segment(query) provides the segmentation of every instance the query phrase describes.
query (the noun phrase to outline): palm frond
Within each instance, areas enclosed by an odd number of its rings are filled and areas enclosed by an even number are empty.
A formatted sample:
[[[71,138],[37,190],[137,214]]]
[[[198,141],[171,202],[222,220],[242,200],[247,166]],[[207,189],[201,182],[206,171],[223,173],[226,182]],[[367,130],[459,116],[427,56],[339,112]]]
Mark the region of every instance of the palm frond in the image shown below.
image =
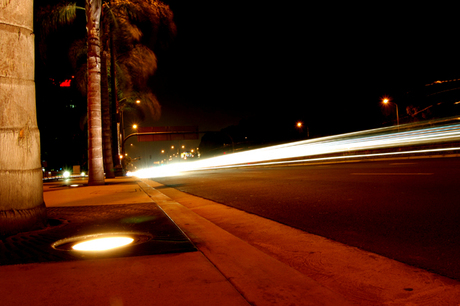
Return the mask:
[[[52,39],[53,34],[57,33],[70,26],[75,22],[77,15],[77,10],[84,9],[76,5],[76,3],[66,1],[55,5],[48,5],[38,9],[35,15],[35,24],[37,44],[40,57],[44,63],[52,59],[47,59],[49,40]]]
[[[125,74],[129,74],[134,88],[134,90],[138,91],[142,89],[146,86],[148,80],[155,72],[157,68],[157,60],[155,55],[153,51],[143,45],[137,44],[128,52],[118,57],[118,62],[123,63],[123,67],[126,69]]]
[[[87,94],[87,64],[85,63],[77,67],[77,69],[75,72],[75,77],[77,88],[82,95],[82,96],[86,96]]]
[[[143,33],[141,42],[151,49],[155,51],[166,48],[173,40],[177,32],[175,24],[173,20],[173,14],[168,5],[166,5],[159,1],[153,0],[115,0],[113,3],[113,8],[117,13],[119,17],[124,19],[124,24],[139,29],[141,33]]]
[[[39,33],[42,37],[46,38],[50,33],[55,32],[62,28],[64,26],[69,26],[75,21],[77,14],[78,9],[84,10],[84,8],[77,6],[76,3],[63,2],[53,6],[49,5],[41,8],[37,11],[36,16],[37,25],[39,26]]]
[[[136,92],[134,91],[130,92],[128,96],[123,98],[121,102],[122,108],[125,111],[135,112],[135,117],[143,121],[148,113],[149,117],[155,120],[159,119],[161,115],[161,106],[156,96],[149,90],[141,92]],[[139,105],[135,102],[140,99],[141,103]]]
[[[86,40],[87,39],[83,38],[81,39],[75,40],[71,45],[68,52],[68,56],[71,63],[73,69],[77,71],[78,67],[86,63],[87,49],[87,45]]]

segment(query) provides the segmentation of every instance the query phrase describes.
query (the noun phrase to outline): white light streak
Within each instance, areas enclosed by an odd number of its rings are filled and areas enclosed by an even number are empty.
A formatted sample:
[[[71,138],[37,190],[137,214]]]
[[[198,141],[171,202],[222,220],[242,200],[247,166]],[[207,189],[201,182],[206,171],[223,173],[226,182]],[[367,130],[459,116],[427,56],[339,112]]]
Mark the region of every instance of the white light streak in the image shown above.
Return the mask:
[[[179,175],[196,170],[261,165],[268,165],[309,161],[324,161],[345,159],[351,156],[341,156],[319,157],[326,154],[349,153],[366,150],[387,149],[438,143],[460,141],[460,129],[459,118],[449,118],[433,122],[400,125],[398,130],[395,126],[345,134],[295,142],[258,149],[189,162],[179,163],[139,170],[128,175],[144,178],[152,178]],[[377,157],[416,153],[425,153],[458,149],[460,148],[437,148],[428,150],[409,150],[402,152],[393,152],[381,153],[377,152],[366,154],[356,154],[352,157]]]

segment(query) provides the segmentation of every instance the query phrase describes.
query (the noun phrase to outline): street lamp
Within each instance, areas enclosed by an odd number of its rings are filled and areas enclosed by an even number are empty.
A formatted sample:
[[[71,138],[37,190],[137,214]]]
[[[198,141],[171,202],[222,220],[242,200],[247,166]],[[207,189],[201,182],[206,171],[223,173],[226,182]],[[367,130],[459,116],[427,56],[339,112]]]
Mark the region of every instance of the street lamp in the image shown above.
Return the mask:
[[[300,133],[303,133],[303,123],[302,121],[298,121],[296,124],[296,128],[298,129]],[[306,129],[307,127],[307,138],[309,138],[309,128],[307,125]]]
[[[393,103],[396,107],[396,114],[397,120],[398,130],[399,128],[399,120],[398,105],[394,102],[391,101],[387,98],[383,98],[382,103],[384,104]]]

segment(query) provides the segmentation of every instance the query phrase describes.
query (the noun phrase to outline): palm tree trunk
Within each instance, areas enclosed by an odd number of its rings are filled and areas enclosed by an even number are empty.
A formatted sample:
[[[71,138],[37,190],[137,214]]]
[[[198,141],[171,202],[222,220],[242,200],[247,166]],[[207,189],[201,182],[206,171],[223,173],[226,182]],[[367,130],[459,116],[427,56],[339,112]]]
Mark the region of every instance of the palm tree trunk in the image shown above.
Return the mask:
[[[106,20],[104,30],[104,40],[102,54],[101,76],[102,78],[101,83],[102,113],[102,133],[103,151],[104,167],[107,178],[114,178],[115,176],[112,154],[112,146],[111,113],[109,92],[108,71],[109,50],[108,37],[108,22]]]
[[[46,225],[46,209],[43,196],[42,174],[40,160],[40,139],[37,125],[35,101],[34,64],[33,7],[33,0],[12,0],[0,3],[0,111],[0,196],[0,238],[20,232],[39,228]]]
[[[102,67],[101,75],[102,77],[101,84],[102,94],[101,92],[102,104],[102,133],[103,151],[104,167],[107,178],[115,178],[112,154],[112,140],[110,102],[109,94],[108,73],[107,74],[108,51],[103,50],[102,55]]]
[[[88,89],[87,93],[88,105],[88,174],[88,185],[101,185],[105,183],[104,178],[103,156],[102,147],[102,125],[101,102],[101,69],[100,46],[100,20],[102,0],[86,0],[87,31],[88,33],[88,57],[87,61],[88,77]]]
[[[112,135],[116,135],[112,139],[112,151],[113,161],[115,165],[115,169],[121,170],[121,162],[119,157],[121,153],[120,148],[120,139],[118,129],[119,116],[118,93],[116,78],[117,77],[116,68],[116,57],[114,39],[113,30],[111,25],[109,31],[110,55],[111,86],[111,98],[112,106],[111,104],[112,118]],[[112,0],[110,0],[110,4],[112,7]]]

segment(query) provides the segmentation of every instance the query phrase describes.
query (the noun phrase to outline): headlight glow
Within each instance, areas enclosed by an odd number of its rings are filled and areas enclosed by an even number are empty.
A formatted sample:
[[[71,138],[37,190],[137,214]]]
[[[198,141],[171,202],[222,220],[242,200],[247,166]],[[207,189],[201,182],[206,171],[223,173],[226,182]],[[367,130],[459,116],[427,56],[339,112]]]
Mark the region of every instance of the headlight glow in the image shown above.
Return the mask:
[[[325,159],[343,159],[345,156],[321,157],[327,154],[358,152],[369,150],[414,146],[447,142],[460,141],[460,125],[457,118],[447,118],[436,122],[418,123],[375,129],[295,142],[210,158],[182,164],[180,163],[139,170],[129,174],[140,178],[149,178],[173,176],[183,174],[184,172],[204,169],[237,167],[260,164],[274,164],[298,162],[299,160],[293,161],[288,159],[316,160]],[[450,148],[417,149],[405,151],[412,153],[460,149],[452,147]],[[358,155],[361,157],[403,154],[394,150],[386,153],[376,152]]]

